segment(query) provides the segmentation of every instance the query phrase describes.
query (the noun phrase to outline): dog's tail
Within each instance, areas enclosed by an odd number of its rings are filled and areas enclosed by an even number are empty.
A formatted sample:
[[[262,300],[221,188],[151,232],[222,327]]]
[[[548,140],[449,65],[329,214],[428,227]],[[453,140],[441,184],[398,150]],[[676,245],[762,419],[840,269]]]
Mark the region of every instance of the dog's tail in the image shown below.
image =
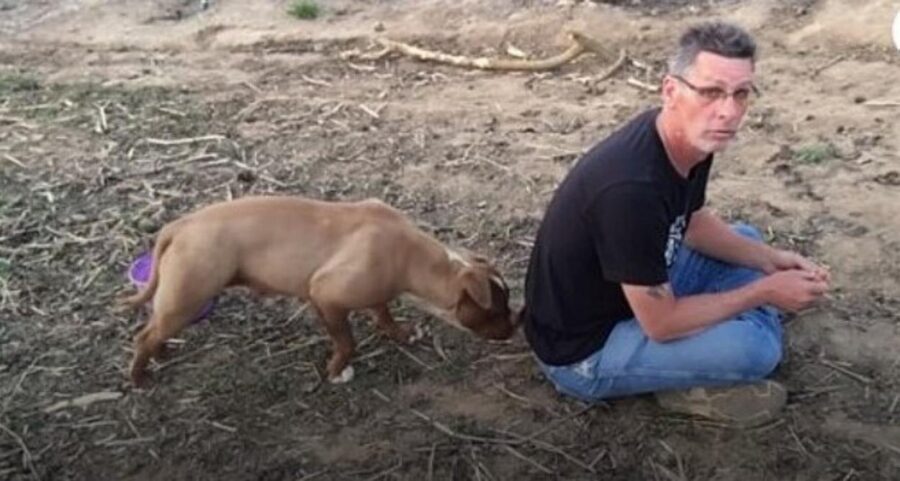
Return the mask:
[[[119,300],[119,305],[133,309],[142,305],[151,299],[157,289],[158,283],[158,275],[160,262],[165,251],[171,243],[174,237],[176,231],[175,224],[169,224],[162,229],[158,237],[152,253],[152,265],[150,277],[145,287],[137,293]]]

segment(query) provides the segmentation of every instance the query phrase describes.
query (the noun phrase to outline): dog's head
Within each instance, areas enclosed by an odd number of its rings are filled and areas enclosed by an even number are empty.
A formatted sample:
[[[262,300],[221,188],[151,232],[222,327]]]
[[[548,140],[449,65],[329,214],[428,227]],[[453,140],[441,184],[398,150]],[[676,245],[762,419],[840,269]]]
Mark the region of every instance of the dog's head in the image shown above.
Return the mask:
[[[453,283],[456,291],[457,301],[451,315],[458,322],[459,326],[483,338],[497,340],[509,339],[514,333],[517,326],[517,317],[510,308],[509,301],[510,291],[499,271],[484,257],[464,252],[456,254],[451,252],[451,257],[458,256],[455,260],[458,266]]]

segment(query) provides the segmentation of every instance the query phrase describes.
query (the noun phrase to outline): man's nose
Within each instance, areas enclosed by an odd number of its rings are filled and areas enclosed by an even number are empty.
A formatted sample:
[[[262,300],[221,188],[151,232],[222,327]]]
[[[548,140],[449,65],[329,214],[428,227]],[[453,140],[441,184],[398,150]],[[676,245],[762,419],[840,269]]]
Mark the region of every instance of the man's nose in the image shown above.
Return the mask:
[[[720,117],[726,119],[731,119],[740,118],[746,112],[746,106],[737,101],[733,95],[730,95],[720,101],[717,109]]]

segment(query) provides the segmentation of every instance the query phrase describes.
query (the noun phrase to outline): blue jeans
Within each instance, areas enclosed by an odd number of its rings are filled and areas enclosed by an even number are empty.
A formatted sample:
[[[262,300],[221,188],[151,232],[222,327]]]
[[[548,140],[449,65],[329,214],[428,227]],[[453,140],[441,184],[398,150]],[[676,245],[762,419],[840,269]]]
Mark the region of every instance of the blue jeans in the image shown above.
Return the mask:
[[[782,331],[779,312],[771,306],[760,306],[686,337],[667,342],[656,342],[649,339],[634,318],[618,322],[603,347],[582,361],[564,366],[550,366],[537,362],[559,392],[587,401],[660,391],[705,386],[718,386],[750,382],[764,378],[773,371],[782,357]],[[668,274],[675,297],[728,291],[743,286],[763,276],[761,272],[721,262],[682,246]],[[762,238],[757,229],[745,224],[732,226],[737,233],[761,242]]]

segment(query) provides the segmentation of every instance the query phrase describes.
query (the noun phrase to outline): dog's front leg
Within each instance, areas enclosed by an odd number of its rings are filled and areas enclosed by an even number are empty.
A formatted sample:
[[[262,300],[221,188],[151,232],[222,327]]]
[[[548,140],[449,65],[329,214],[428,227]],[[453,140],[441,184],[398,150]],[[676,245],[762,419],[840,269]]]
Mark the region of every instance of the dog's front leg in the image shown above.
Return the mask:
[[[377,327],[381,332],[397,342],[407,344],[415,342],[422,334],[409,325],[400,325],[396,323],[389,310],[387,304],[383,304],[371,309],[371,313],[375,318]]]
[[[349,310],[325,304],[315,303],[313,305],[318,315],[333,343],[333,353],[327,364],[326,369],[329,381],[333,383],[345,383],[351,381],[354,375],[353,367],[348,364],[355,350],[355,342],[348,319]]]

